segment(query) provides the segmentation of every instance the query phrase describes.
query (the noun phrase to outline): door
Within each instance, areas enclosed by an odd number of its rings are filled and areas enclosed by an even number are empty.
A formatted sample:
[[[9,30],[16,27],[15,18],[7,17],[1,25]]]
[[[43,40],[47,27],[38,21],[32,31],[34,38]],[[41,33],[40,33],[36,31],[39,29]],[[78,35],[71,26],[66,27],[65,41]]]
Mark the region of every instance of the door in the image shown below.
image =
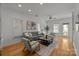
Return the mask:
[[[64,36],[68,36],[68,31],[69,33],[68,29],[69,31],[69,23],[64,23],[63,26],[63,34]]]

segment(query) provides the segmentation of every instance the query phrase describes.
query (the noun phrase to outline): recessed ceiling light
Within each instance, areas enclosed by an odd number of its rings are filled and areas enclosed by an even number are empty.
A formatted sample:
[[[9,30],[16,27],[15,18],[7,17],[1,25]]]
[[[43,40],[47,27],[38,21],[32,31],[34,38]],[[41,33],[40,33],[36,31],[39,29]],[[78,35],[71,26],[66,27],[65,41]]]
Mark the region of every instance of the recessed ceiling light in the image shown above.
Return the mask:
[[[31,12],[33,10],[29,9],[28,8],[28,12]]]
[[[22,7],[22,5],[20,4],[18,4],[18,7]]]
[[[43,5],[45,3],[40,3],[40,5]]]

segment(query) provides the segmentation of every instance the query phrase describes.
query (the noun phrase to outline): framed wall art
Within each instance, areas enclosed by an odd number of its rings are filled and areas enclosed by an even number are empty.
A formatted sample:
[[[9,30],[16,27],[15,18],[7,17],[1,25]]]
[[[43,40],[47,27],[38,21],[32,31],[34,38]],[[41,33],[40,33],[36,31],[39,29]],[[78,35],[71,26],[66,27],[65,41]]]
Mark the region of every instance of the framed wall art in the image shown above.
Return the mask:
[[[36,27],[36,23],[33,21],[26,21],[26,30],[36,30],[37,28]]]

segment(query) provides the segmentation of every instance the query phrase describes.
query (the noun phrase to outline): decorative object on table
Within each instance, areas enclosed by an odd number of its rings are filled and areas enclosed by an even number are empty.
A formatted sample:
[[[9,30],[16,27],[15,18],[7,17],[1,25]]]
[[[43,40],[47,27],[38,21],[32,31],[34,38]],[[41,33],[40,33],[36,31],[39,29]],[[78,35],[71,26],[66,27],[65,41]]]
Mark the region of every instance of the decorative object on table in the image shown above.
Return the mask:
[[[46,34],[46,40],[47,38],[48,34],[47,36],[49,30],[49,26],[47,24],[45,28]]]

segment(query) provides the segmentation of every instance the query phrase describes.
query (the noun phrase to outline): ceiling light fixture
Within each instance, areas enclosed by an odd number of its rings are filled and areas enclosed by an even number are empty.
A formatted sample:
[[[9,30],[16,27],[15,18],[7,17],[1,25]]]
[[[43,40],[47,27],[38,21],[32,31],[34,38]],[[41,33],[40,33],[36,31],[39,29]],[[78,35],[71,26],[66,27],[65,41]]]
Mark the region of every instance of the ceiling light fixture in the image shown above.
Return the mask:
[[[52,19],[52,16],[49,16],[49,19]]]
[[[31,12],[33,10],[29,9],[28,8],[28,12]]]
[[[45,4],[41,2],[40,5],[41,5]]]
[[[22,5],[20,4],[18,4],[18,7],[22,7]]]

